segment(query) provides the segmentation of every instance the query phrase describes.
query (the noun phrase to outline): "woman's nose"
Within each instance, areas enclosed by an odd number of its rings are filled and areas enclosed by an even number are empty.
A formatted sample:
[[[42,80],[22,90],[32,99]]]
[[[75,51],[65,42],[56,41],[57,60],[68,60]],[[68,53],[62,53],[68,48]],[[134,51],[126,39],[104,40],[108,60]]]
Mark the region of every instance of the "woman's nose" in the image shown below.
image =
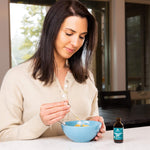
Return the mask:
[[[79,38],[78,37],[74,37],[71,39],[71,43],[74,47],[78,47],[79,45]]]

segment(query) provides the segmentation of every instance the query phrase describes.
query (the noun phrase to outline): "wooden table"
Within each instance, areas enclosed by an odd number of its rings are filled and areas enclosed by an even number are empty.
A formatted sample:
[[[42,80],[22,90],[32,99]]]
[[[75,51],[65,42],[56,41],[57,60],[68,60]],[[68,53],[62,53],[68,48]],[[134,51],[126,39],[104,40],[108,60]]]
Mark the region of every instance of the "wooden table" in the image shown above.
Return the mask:
[[[145,104],[147,105],[132,105],[131,108],[115,108],[103,109],[100,107],[99,106],[99,111],[100,115],[104,117],[105,123],[108,130],[111,130],[113,127],[113,125],[117,117],[121,117],[122,119],[123,124],[124,122],[124,127],[127,128],[131,127],[146,126],[150,125],[150,104]]]
[[[86,143],[77,143],[73,142],[70,140],[65,136],[61,136],[46,138],[44,138],[33,140],[11,141],[9,142],[0,142],[0,150],[143,150],[149,150],[150,148],[150,143],[149,145],[150,139],[150,127],[141,127],[137,128],[132,128],[124,129],[124,143],[114,143],[113,138],[113,131],[111,130],[106,132],[103,136],[103,138],[98,140],[99,141],[94,141]]]

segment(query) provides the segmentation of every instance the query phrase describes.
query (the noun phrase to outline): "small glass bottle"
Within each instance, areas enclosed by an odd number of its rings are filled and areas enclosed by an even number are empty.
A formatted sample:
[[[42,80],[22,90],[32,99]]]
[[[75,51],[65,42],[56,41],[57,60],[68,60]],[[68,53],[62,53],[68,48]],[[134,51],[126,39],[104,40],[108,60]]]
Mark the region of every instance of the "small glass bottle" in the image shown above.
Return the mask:
[[[113,126],[113,132],[114,142],[117,143],[123,143],[123,131],[124,127],[122,121],[121,123],[121,118],[117,118],[116,121]]]

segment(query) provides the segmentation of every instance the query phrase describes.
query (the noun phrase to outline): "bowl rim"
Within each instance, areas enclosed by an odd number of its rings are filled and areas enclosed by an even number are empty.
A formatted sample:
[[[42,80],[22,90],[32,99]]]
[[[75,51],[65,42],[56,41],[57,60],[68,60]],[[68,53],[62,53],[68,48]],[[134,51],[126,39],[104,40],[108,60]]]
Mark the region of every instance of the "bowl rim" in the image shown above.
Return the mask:
[[[74,120],[70,121],[66,121],[65,122],[64,121],[65,125],[62,124],[62,126],[73,127],[71,128],[77,127],[77,126],[68,125],[65,123],[70,122],[75,122],[80,121],[93,122],[97,122],[98,124],[97,125],[102,125],[102,123],[98,121],[92,120]],[[86,128],[92,128],[94,126],[86,126]],[[85,128],[82,126],[78,126],[78,127],[79,128]],[[102,126],[100,126],[100,127],[101,127]]]

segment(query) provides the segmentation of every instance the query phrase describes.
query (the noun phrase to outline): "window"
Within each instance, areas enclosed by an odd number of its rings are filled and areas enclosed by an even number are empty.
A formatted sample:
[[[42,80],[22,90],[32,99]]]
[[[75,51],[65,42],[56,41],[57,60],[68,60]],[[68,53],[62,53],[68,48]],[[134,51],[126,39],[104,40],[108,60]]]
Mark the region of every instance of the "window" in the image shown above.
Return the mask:
[[[39,42],[40,35],[42,28],[43,21],[46,14],[46,6],[35,5],[23,4],[10,3],[10,18],[11,38],[11,65],[12,67],[19,64],[19,63],[23,62],[31,57],[35,52],[37,48],[38,40]]]
[[[150,62],[150,45],[148,41],[149,41],[150,35],[150,31],[149,27],[150,23],[150,5],[139,4],[135,4],[127,3],[126,6],[126,42],[127,62],[127,86],[129,90],[146,90],[150,89],[150,70],[149,66]]]

